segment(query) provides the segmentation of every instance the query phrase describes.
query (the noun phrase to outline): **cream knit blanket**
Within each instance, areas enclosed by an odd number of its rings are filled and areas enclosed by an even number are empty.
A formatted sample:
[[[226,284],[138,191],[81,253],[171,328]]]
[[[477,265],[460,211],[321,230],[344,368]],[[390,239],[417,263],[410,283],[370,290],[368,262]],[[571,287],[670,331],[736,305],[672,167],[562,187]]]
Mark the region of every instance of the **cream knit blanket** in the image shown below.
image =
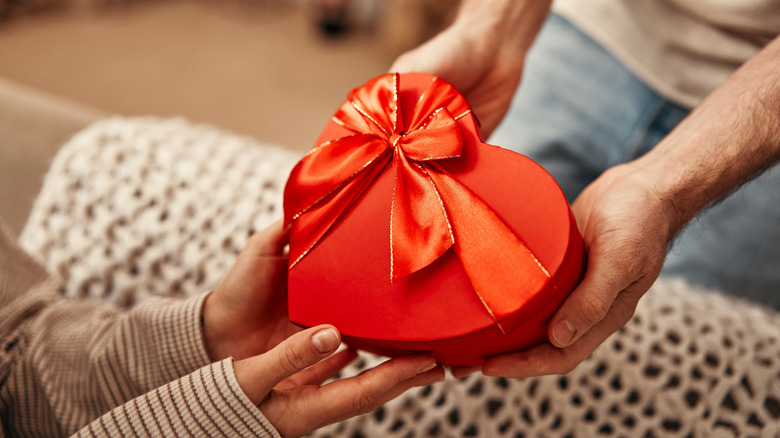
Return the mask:
[[[662,279],[645,295],[634,318],[569,375],[515,380],[474,375],[460,380],[450,378],[434,386],[412,390],[373,413],[316,431],[314,436],[586,436],[780,436],[780,314],[734,298]],[[56,156],[20,240],[23,247],[44,263],[48,270],[63,279],[65,296],[108,300],[127,308],[152,295],[189,296],[213,287],[224,275],[253,230],[261,229],[281,215],[282,191],[287,175],[300,155],[206,126],[194,125],[180,119],[114,118],[96,123],[74,137]],[[354,374],[382,359],[365,354],[343,374]]]

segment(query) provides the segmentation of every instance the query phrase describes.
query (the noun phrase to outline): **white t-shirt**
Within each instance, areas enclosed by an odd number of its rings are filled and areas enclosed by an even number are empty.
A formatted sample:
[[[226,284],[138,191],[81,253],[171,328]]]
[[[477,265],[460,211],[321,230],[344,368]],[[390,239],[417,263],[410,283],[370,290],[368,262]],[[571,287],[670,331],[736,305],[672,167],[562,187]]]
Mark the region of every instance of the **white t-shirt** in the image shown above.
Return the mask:
[[[736,69],[780,33],[780,1],[774,0],[556,0],[553,9],[607,48],[637,75],[664,96],[685,106],[694,107]]]

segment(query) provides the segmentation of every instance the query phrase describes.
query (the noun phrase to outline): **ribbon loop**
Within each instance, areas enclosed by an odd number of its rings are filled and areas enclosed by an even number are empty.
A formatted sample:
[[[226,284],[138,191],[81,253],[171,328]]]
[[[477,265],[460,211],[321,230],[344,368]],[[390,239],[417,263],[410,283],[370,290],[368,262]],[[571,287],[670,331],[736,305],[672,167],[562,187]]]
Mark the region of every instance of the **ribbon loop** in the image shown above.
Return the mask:
[[[432,114],[427,124],[403,137],[400,143],[404,152],[410,159],[418,161],[425,161],[459,157],[461,153],[463,144],[462,136],[457,122],[450,114],[446,108],[440,108]]]

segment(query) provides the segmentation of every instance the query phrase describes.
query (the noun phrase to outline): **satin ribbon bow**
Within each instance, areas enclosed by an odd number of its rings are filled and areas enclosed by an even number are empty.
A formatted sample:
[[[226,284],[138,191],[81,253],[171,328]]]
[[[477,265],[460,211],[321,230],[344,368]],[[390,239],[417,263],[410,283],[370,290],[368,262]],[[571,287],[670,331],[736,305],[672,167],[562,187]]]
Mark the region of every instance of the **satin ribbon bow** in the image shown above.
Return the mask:
[[[502,323],[524,303],[543,287],[550,278],[548,272],[515,234],[488,205],[467,187],[447,173],[437,161],[462,159],[463,139],[458,120],[471,112],[464,98],[449,84],[435,77],[417,101],[409,121],[402,120],[402,114],[410,114],[399,107],[399,74],[387,74],[374,79],[351,92],[332,120],[354,133],[316,146],[293,168],[285,190],[284,204],[286,223],[294,223],[294,237],[302,243],[298,252],[290,254],[290,270],[316,245],[339,218],[391,162],[394,174],[393,192],[387,195],[392,208],[389,220],[390,281],[405,277],[429,265],[450,248],[454,249],[479,298],[503,333],[515,328]]]

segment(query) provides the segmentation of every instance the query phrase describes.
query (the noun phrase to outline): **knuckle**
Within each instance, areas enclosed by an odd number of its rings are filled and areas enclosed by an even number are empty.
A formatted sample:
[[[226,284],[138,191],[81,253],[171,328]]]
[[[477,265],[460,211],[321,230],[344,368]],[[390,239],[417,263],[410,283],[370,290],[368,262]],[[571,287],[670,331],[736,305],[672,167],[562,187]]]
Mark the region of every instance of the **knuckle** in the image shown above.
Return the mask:
[[[615,309],[616,319],[621,327],[631,320],[635,312],[639,297],[634,297],[631,292],[624,291],[617,297],[613,306]]]
[[[308,363],[304,354],[297,349],[294,345],[286,345],[283,349],[279,357],[280,367],[289,374],[293,374],[307,367]]]
[[[611,303],[608,303],[606,299],[597,294],[586,294],[581,298],[579,305],[579,315],[583,321],[592,324],[601,320],[604,318],[609,310]]]
[[[363,413],[370,411],[372,407],[376,400],[376,396],[369,391],[365,384],[359,381],[358,384],[358,389],[354,399],[353,400],[353,405],[351,410],[356,411]]]
[[[622,284],[625,280],[625,273],[631,272],[632,276],[636,268],[623,265],[623,267],[616,271],[609,271],[601,272],[600,275],[603,282],[602,286],[604,289],[613,291],[615,290],[619,290],[622,288]]]

